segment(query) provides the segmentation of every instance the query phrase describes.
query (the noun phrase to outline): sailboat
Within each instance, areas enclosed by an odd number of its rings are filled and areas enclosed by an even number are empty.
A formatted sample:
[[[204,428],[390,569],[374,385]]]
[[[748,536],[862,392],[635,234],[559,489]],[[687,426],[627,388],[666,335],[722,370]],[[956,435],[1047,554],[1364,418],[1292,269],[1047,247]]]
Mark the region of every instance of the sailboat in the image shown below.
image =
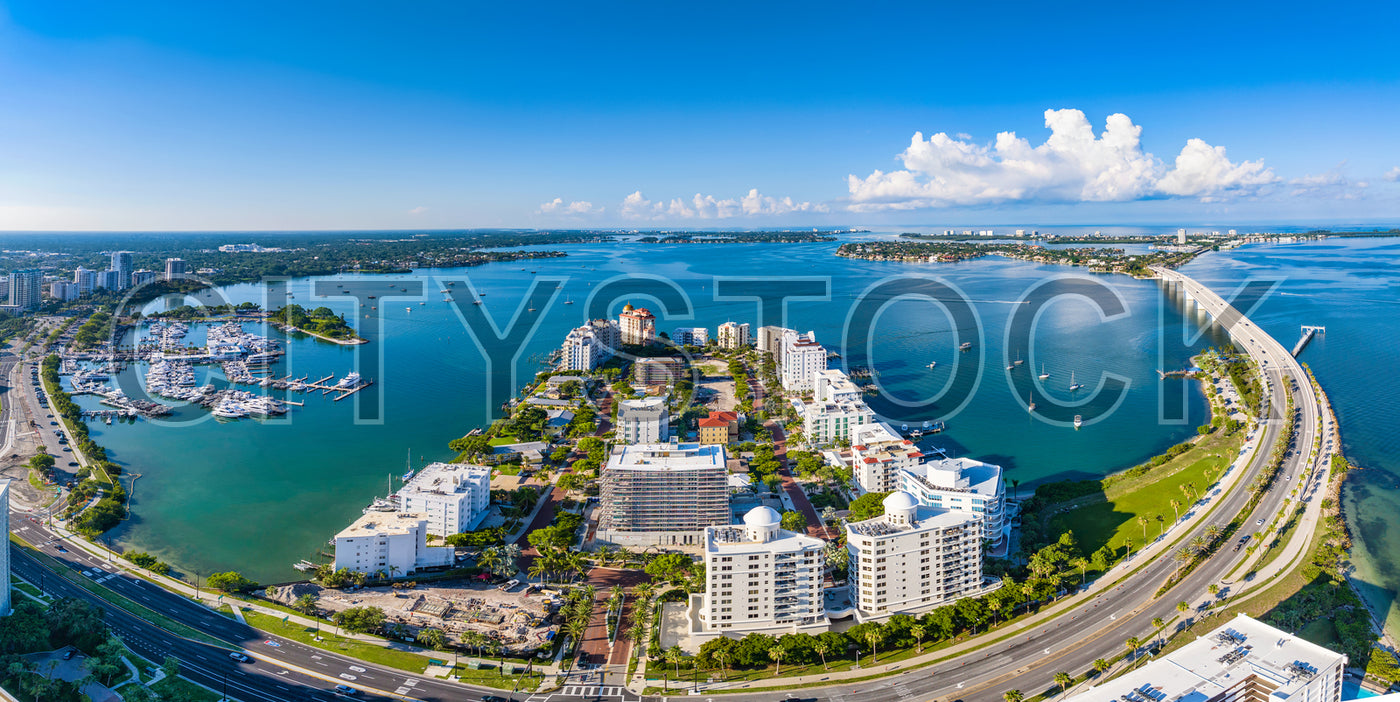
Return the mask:
[[[1041,381],[1049,378],[1050,376],[1045,370],[1043,362],[1042,364],[1042,368],[1041,372],[1038,377]]]
[[[412,479],[416,472],[412,467],[411,462],[411,448],[406,450],[406,464],[405,462],[406,472],[401,477],[402,481],[406,483]]]
[[[1068,390],[1072,392],[1080,389],[1084,386],[1075,382],[1074,377],[1074,372],[1072,371],[1071,379],[1071,383]]]
[[[566,296],[566,299],[563,304],[567,305],[571,305],[575,303],[571,300],[571,298]]]
[[[1024,360],[1020,358],[1019,353],[1019,349],[1017,352],[1017,357],[1014,362],[1014,365],[1018,366],[1023,364]]]

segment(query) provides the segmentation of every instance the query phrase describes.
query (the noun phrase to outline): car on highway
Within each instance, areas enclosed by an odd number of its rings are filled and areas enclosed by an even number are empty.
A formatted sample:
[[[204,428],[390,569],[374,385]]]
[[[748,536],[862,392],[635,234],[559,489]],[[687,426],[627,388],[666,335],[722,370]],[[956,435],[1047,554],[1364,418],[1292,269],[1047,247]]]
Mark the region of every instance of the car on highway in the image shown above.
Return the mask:
[[[336,685],[335,689],[336,695],[347,696],[356,696],[360,693],[357,689],[346,685]]]
[[[68,551],[65,546],[60,545],[56,547],[56,550],[61,553],[67,553]]]
[[[249,662],[249,657],[237,651],[229,653],[229,657],[235,661],[244,662]]]
[[[482,697],[482,702],[511,702],[507,698],[496,695],[486,695]]]
[[[1264,520],[1265,519],[1261,518],[1256,521],[1256,525],[1258,525],[1262,526],[1264,524]]]

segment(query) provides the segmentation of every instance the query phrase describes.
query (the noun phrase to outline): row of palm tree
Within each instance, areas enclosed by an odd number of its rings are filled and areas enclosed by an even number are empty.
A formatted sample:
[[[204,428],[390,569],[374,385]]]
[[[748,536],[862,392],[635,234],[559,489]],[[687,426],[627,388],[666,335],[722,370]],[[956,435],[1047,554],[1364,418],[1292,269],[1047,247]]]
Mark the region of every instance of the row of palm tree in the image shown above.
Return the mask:
[[[590,568],[590,564],[583,552],[559,550],[550,550],[540,554],[531,565],[528,572],[529,576],[545,582],[572,583],[576,578],[585,576]]]

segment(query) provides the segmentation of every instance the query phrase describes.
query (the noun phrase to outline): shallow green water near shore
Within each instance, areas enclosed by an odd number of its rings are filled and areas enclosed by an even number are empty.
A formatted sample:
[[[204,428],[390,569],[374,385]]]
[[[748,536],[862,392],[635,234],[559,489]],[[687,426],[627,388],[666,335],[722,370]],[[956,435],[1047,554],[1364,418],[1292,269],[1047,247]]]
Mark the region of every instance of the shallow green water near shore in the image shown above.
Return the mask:
[[[1094,275],[1118,294],[1129,312],[1107,322],[1089,305],[1071,300],[1053,303],[1039,319],[1031,355],[1014,373],[1036,375],[1042,363],[1051,376],[1042,390],[1067,401],[1070,374],[1089,387],[1078,396],[1089,397],[1102,374],[1118,375],[1129,383],[1126,397],[1101,420],[1079,431],[1039,421],[1014,399],[1002,368],[1007,319],[1026,290],[1049,275],[1086,275],[1066,268],[990,258],[957,264],[927,265],[857,261],[834,257],[835,244],[599,245],[563,247],[569,257],[417,274],[429,280],[424,298],[380,300],[386,323],[371,339],[384,359],[383,367],[358,369],[376,384],[353,399],[336,403],[317,394],[293,396],[307,403],[281,422],[199,420],[167,427],[155,422],[92,427],[95,439],[132,473],[140,473],[133,492],[133,518],[111,535],[118,544],[151,551],[189,571],[239,570],[266,583],[297,577],[289,565],[315,553],[403,468],[410,450],[413,464],[448,458],[447,441],[489,421],[484,358],[440,292],[439,282],[470,279],[499,325],[505,328],[534,278],[565,278],[559,299],[539,312],[544,319],[516,363],[523,381],[540,367],[533,361],[557,347],[567,330],[583,321],[588,294],[609,277],[641,273],[673,279],[692,299],[694,318],[660,321],[661,331],[683,326],[715,327],[726,320],[755,322],[755,302],[714,299],[714,277],[782,274],[830,279],[830,300],[790,302],[788,326],[816,332],[818,340],[840,353],[847,311],[866,287],[892,276],[938,276],[972,299],[982,330],[983,374],[961,412],[949,401],[917,414],[877,397],[871,404],[895,424],[944,419],[949,431],[927,441],[951,452],[1001,463],[1022,488],[1054,477],[1102,475],[1135,464],[1194,434],[1205,412],[1203,397],[1177,380],[1159,381],[1156,370],[1185,367],[1192,350],[1182,349],[1159,359],[1159,336],[1197,327],[1196,317],[1185,318],[1178,303],[1163,297],[1156,282]],[[905,399],[937,393],[959,357],[949,318],[926,301],[893,301],[877,318],[870,359],[888,390]],[[355,368],[357,349],[303,338],[288,340],[289,355],[277,375],[341,376]],[[357,315],[348,302],[312,297],[307,279],[291,283],[296,303]],[[1167,424],[1157,419],[1164,396],[1186,397],[1187,421]],[[355,403],[383,400],[383,423],[356,423]],[[234,302],[263,300],[260,287],[242,284],[221,291]],[[1205,336],[1193,348],[1217,344],[1220,338]],[[203,410],[182,410],[177,418],[202,416]],[[925,369],[928,360],[938,360],[938,371]],[[628,299],[616,299],[613,314]]]

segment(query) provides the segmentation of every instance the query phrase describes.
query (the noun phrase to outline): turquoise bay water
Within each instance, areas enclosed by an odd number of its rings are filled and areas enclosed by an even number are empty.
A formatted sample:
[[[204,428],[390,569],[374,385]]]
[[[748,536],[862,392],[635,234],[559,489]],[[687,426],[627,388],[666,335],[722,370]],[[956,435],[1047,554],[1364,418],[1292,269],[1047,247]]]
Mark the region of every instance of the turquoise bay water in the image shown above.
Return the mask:
[[[1157,283],[1118,276],[1093,276],[1118,294],[1129,313],[1108,322],[1081,300],[1055,302],[1041,315],[1027,363],[1011,373],[1024,385],[1043,366],[1053,376],[1035,393],[1065,399],[1072,370],[1088,398],[1104,373],[1128,382],[1127,398],[1101,420],[1079,431],[1038,420],[1016,401],[1008,387],[1003,350],[1008,318],[1027,289],[1048,277],[1076,273],[1061,267],[990,258],[956,264],[926,265],[856,261],[834,257],[834,244],[588,245],[565,247],[569,257],[416,273],[427,282],[423,298],[379,298],[377,311],[360,310],[347,300],[314,297],[309,279],[291,282],[295,301],[306,306],[325,304],[362,322],[365,312],[383,312],[385,325],[370,339],[384,360],[381,367],[356,367],[357,350],[304,337],[287,341],[288,357],[276,373],[316,378],[357,369],[376,384],[354,398],[336,403],[317,394],[293,396],[307,404],[282,421],[194,422],[93,425],[94,438],[134,475],[133,518],[111,535],[118,544],[150,551],[188,571],[239,570],[266,583],[296,577],[289,565],[314,554],[374,496],[385,492],[389,476],[402,473],[410,450],[413,464],[450,457],[446,442],[491,419],[484,358],[439,290],[447,280],[472,281],[498,325],[506,327],[534,279],[562,278],[560,296],[536,313],[543,320],[515,364],[521,382],[539,370],[538,359],[557,347],[567,330],[584,321],[587,297],[607,279],[640,273],[674,280],[692,300],[693,319],[662,319],[658,327],[715,326],[727,320],[756,322],[757,306],[752,300],[715,300],[714,276],[814,276],[831,281],[829,301],[791,301],[787,326],[816,332],[818,340],[849,358],[842,343],[847,311],[868,286],[893,276],[935,276],[958,287],[974,304],[982,333],[973,354],[983,354],[984,372],[962,410],[950,398],[916,414],[880,397],[871,401],[876,410],[896,424],[944,418],[950,428],[929,442],[955,453],[998,462],[1025,488],[1050,478],[1101,475],[1133,465],[1190,436],[1204,417],[1204,400],[1177,380],[1159,381],[1157,368],[1182,368],[1192,353],[1185,348],[1159,360],[1159,338],[1200,324],[1162,296]],[[927,301],[893,301],[877,318],[870,360],[888,391],[904,400],[938,393],[960,357],[949,317]],[[1187,417],[1177,424],[1158,421],[1163,395],[1185,398]],[[233,302],[262,301],[261,287],[241,284],[220,291]],[[355,404],[383,401],[383,422],[357,424]],[[1220,343],[1220,337],[1204,336],[1195,348]],[[201,416],[201,411],[183,411],[175,419]],[[613,314],[630,298],[611,300]],[[388,290],[390,278],[368,277]]]
[[[1387,632],[1400,632],[1400,607],[1396,607],[1396,593],[1400,586],[1400,449],[1400,318],[1400,242],[1395,239],[1329,240],[1318,242],[1252,246],[1199,258],[1182,270],[1222,293],[1252,277],[1276,277],[1283,282],[1251,317],[1289,348],[1299,338],[1301,324],[1326,326],[1298,359],[1311,367],[1333,404],[1341,424],[1343,455],[1363,469],[1351,473],[1343,490],[1343,507],[1353,535],[1354,581],[1375,611],[1385,613]]]

